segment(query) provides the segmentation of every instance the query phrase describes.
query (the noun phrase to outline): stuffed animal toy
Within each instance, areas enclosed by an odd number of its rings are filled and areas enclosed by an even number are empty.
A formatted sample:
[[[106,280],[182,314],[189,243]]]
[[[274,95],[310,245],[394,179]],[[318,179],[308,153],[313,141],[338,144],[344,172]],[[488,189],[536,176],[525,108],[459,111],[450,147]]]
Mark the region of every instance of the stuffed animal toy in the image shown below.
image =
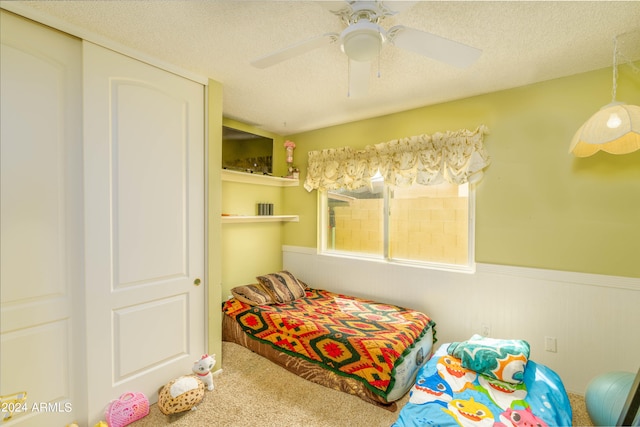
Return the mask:
[[[158,407],[163,414],[169,415],[190,410],[195,410],[197,405],[202,401],[205,393],[204,383],[194,376],[184,376],[171,381],[161,388],[158,399]]]
[[[208,354],[204,354],[201,359],[196,361],[193,366],[192,370],[203,383],[207,386],[207,390],[211,391],[214,389],[213,376],[211,370],[214,366],[216,362],[215,355],[209,356]]]

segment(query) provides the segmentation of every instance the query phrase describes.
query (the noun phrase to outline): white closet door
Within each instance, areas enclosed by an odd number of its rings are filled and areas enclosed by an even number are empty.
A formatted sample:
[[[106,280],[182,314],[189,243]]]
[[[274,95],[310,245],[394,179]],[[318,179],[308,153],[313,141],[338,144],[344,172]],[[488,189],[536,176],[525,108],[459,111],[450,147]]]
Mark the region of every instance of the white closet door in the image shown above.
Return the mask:
[[[98,416],[109,401],[128,391],[142,391],[154,402],[159,387],[173,378],[190,373],[193,364],[205,351],[205,323],[204,239],[204,89],[202,85],[90,43],[83,42],[84,76],[84,142],[86,251],[88,394],[90,416]]]
[[[0,11],[1,46],[0,50],[1,148],[0,278],[1,344],[0,395],[4,396],[0,420],[10,415],[6,410],[15,409],[10,425],[21,426],[65,425],[82,415],[83,393],[78,390],[82,380],[83,357],[75,351],[74,343],[78,344],[83,338],[76,325],[82,325],[82,310],[74,311],[74,301],[82,300],[82,206],[81,85],[81,44],[79,40],[5,12]],[[26,401],[19,405],[11,404],[11,395],[26,391]]]

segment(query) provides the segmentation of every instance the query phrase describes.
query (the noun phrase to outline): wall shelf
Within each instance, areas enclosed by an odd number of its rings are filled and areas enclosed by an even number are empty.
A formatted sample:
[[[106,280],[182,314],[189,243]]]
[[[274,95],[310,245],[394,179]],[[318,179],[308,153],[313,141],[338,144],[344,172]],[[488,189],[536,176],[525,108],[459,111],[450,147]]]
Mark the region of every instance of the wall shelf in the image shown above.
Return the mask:
[[[247,223],[270,222],[299,222],[299,215],[264,215],[256,216],[234,215],[224,216],[220,217],[223,224],[234,223]]]
[[[248,173],[223,169],[221,177],[222,181],[246,183],[273,186],[284,187],[299,186],[299,180],[295,179]]]

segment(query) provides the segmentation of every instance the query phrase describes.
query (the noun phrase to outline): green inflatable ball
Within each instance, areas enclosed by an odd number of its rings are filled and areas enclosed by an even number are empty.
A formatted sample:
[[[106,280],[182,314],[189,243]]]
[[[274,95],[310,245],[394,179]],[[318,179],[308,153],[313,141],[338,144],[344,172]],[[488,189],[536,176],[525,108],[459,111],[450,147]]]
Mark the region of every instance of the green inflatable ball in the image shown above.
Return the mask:
[[[588,414],[595,426],[615,426],[620,416],[623,407],[635,378],[636,374],[625,372],[611,372],[599,376],[593,379],[589,384],[587,388],[585,399]]]

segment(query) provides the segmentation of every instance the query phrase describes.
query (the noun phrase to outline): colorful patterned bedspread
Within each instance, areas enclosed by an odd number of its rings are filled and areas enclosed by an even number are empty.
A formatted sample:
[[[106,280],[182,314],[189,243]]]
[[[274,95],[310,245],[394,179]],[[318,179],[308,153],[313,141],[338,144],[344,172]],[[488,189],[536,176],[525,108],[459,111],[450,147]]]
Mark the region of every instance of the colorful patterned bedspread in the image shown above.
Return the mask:
[[[411,349],[416,341],[436,324],[425,314],[396,306],[365,300],[317,289],[309,289],[304,297],[287,304],[251,306],[232,298],[223,304],[223,312],[235,319],[249,336],[291,355],[296,355],[309,361],[323,365],[336,373],[358,379],[376,394],[386,398],[386,390],[391,390],[394,382],[394,368]]]
[[[410,400],[402,409],[396,422],[392,427],[444,426],[465,427],[568,426],[572,426],[572,410],[562,382],[558,375],[549,368],[529,360],[524,371],[524,383],[516,385],[492,379],[463,368],[460,360],[447,354],[448,344],[443,344],[433,356],[430,361],[421,368],[417,376],[415,384],[410,393]]]

